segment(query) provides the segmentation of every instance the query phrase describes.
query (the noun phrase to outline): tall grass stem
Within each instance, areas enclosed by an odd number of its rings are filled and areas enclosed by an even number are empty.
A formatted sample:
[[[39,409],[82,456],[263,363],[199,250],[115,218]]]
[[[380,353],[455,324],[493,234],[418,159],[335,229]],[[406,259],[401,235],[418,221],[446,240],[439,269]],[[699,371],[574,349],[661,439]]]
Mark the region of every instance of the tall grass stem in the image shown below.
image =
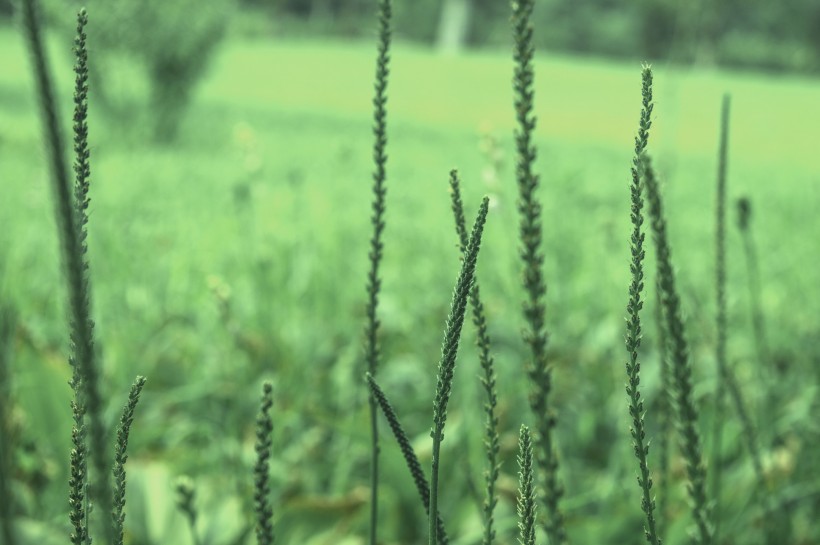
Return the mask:
[[[495,488],[499,475],[500,466],[498,458],[500,448],[499,443],[498,420],[496,413],[497,402],[496,377],[493,358],[490,349],[491,345],[485,313],[481,298],[477,277],[470,293],[470,302],[473,314],[473,322],[477,331],[477,342],[479,350],[479,359],[483,374],[481,380],[487,399],[484,404],[485,416],[484,445],[487,459],[485,473],[485,495],[482,506],[484,523],[483,545],[491,545],[495,539],[494,512],[498,500]],[[451,201],[462,258],[466,251],[469,240],[461,195],[460,182],[457,171],[453,170],[450,174]]]
[[[382,236],[385,226],[386,162],[387,158],[386,150],[387,138],[386,130],[387,116],[386,110],[392,8],[391,0],[379,0],[378,9],[378,50],[373,101],[374,109],[374,134],[375,138],[373,155],[375,166],[373,177],[373,198],[371,219],[373,231],[370,241],[369,266],[367,285],[367,320],[365,328],[365,356],[367,372],[375,376],[377,372],[379,357],[378,336],[379,322],[377,313],[378,299],[381,283],[379,271],[383,250]],[[371,393],[369,397],[369,411],[371,435],[370,516],[369,545],[377,545],[379,466],[379,445],[376,402]]]
[[[689,484],[688,489],[692,502],[693,517],[696,525],[694,540],[698,545],[711,545],[713,529],[710,512],[710,502],[706,488],[706,471],[703,461],[703,452],[698,429],[698,412],[693,397],[692,370],[679,295],[677,290],[660,191],[655,173],[648,155],[643,154],[641,164],[641,175],[644,182],[657,256],[658,277],[670,350],[671,368],[674,385],[680,445],[685,462]]]
[[[629,400],[629,411],[632,421],[631,432],[634,453],[638,461],[639,473],[637,478],[642,494],[641,506],[646,518],[644,530],[646,540],[653,545],[660,545],[655,516],[655,503],[652,493],[653,482],[650,473],[648,462],[649,442],[646,436],[644,421],[645,411],[640,392],[640,364],[638,360],[638,352],[641,342],[642,330],[640,318],[640,311],[643,307],[642,293],[644,289],[643,263],[645,256],[644,246],[645,235],[643,228],[644,219],[642,211],[643,207],[642,186],[640,178],[641,161],[648,143],[649,132],[653,107],[652,100],[652,85],[653,75],[650,67],[646,64],[642,70],[642,106],[638,133],[635,139],[634,155],[631,170],[631,211],[630,216],[633,228],[630,240],[631,259],[630,264],[631,279],[627,309],[627,330],[625,338],[626,347],[629,358],[626,364],[627,382],[626,390]]]
[[[546,288],[543,276],[541,206],[536,194],[539,187],[539,179],[533,170],[536,154],[533,138],[536,120],[533,110],[534,86],[532,13],[534,0],[512,0],[512,22],[514,42],[514,107],[517,124],[515,139],[517,155],[516,174],[519,196],[517,205],[520,217],[520,254],[523,264],[523,283],[526,294],[523,306],[523,315],[526,322],[524,340],[529,347],[531,360],[527,370],[533,389],[528,399],[535,419],[536,453],[546,509],[545,526],[551,545],[564,545],[567,540],[563,516],[559,504],[563,491],[558,479],[558,460],[553,439],[556,418],[551,409],[549,399],[552,387],[551,369],[548,365],[546,351],[548,337],[545,328],[545,299]]]
[[[366,379],[369,387],[388,423],[398,444],[417,489],[426,513],[430,515],[430,488],[421,465],[407,435],[386,395],[371,375],[367,372]],[[438,540],[441,545],[447,545],[449,542],[442,518],[438,515],[436,523],[438,527]]]
[[[459,342],[465,315],[468,296],[473,284],[474,276],[484,226],[488,210],[488,198],[484,197],[474,224],[453,294],[450,311],[446,323],[433,406],[433,421],[431,436],[433,440],[432,453],[432,466],[430,484],[429,539],[429,545],[438,545],[440,542],[437,535],[439,466],[440,462],[440,449],[444,436],[443,431],[446,423],[447,407],[451,391]]]

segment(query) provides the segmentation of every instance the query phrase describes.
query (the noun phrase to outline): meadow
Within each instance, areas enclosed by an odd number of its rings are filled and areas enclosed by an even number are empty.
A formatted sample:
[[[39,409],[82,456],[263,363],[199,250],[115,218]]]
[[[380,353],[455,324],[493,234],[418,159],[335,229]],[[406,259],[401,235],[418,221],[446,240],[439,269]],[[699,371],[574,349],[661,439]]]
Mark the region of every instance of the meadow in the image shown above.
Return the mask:
[[[183,516],[175,507],[175,478],[185,475],[196,485],[199,538],[204,545],[250,542],[254,419],[262,379],[275,384],[272,484],[278,542],[364,543],[366,537],[369,435],[362,345],[372,172],[372,86],[375,49],[372,43],[307,40],[279,42],[233,38],[221,49],[173,145],[152,144],[139,118],[110,119],[91,109],[92,184],[89,241],[94,316],[112,422],[136,373],[149,378],[131,435],[127,534],[131,544],[194,543]],[[729,359],[759,429],[767,475],[778,487],[776,502],[792,512],[793,543],[816,543],[820,488],[818,408],[820,377],[820,274],[816,265],[820,228],[819,79],[655,65],[656,101],[651,147],[660,175],[688,331],[703,431],[711,426],[716,369],[714,354],[714,217],[720,97],[732,93],[729,163],[728,297]],[[382,355],[379,383],[388,390],[422,461],[429,462],[429,418],[442,330],[459,258],[448,193],[448,171],[459,168],[469,218],[483,194],[491,199],[478,270],[498,374],[502,469],[497,519],[500,543],[514,541],[515,453],[519,424],[529,418],[522,329],[511,89],[512,65],[507,51],[478,51],[451,58],[401,41],[393,46],[389,91],[387,223],[380,312]],[[629,279],[629,171],[640,98],[640,64],[539,54],[536,60],[537,170],[541,175],[549,348],[568,532],[576,543],[639,542],[641,521],[624,388],[624,315]],[[64,542],[71,417],[64,300],[57,239],[28,57],[17,29],[0,27],[0,181],[0,296],[16,315],[10,383],[20,441],[18,486],[25,537],[43,543]],[[444,484],[439,506],[455,543],[480,541],[481,393],[472,327],[465,326],[444,451]],[[764,519],[749,499],[755,483],[736,418],[726,414],[722,532],[727,543],[757,543]],[[380,533],[385,543],[422,543],[426,520],[400,455],[384,431]],[[735,225],[735,198],[750,198],[768,350],[766,366],[758,361],[742,239]],[[651,413],[659,394],[657,331],[652,319],[654,296],[648,295],[642,360],[650,436],[659,431]],[[689,522],[680,456],[674,451],[667,543],[685,543]],[[71,99],[70,43],[48,42],[67,127]],[[125,62],[110,73],[125,100],[140,104],[145,88]]]

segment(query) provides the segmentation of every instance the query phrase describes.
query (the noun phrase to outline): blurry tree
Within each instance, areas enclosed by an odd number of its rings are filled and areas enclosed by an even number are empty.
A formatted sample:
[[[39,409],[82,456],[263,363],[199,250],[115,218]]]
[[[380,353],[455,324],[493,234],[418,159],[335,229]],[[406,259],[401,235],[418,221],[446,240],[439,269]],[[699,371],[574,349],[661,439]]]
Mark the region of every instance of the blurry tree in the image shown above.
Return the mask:
[[[86,0],[82,3],[89,11],[89,45],[94,50],[96,71],[92,73],[94,91],[97,96],[97,103],[115,112],[119,109],[117,98],[113,97],[106,76],[113,64],[132,61],[145,76],[149,97],[148,107],[156,141],[167,142],[174,139],[197,83],[201,80],[212,57],[226,30],[235,0],[209,0],[205,2],[194,0]],[[48,11],[54,24],[68,32],[72,32],[73,11],[79,8],[79,4],[57,0],[47,0]]]
[[[454,53],[462,49],[465,44],[471,22],[471,17],[473,9],[473,0],[443,0],[443,4],[438,26],[438,35],[437,40],[439,49],[445,52]]]

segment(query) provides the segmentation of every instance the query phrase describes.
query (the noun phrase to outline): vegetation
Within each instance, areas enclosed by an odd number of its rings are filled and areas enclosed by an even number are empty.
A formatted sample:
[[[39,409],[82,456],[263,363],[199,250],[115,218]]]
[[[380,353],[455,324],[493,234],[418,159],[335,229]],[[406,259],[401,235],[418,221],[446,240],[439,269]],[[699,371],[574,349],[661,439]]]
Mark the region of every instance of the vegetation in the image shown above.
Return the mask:
[[[715,287],[698,259],[671,260],[718,242],[717,291],[731,298],[739,275],[720,261],[732,244],[699,215],[706,191],[671,185],[663,196],[659,179],[669,160],[649,161],[648,132],[653,127],[653,149],[664,149],[653,124],[653,75],[647,65],[642,70],[642,108],[628,192],[623,168],[628,138],[584,146],[577,143],[579,117],[571,115],[566,157],[556,157],[561,145],[536,133],[535,70],[556,66],[535,61],[532,2],[513,3],[514,75],[510,141],[485,138],[489,166],[481,173],[477,152],[464,145],[466,111],[448,111],[448,90],[437,91],[418,115],[408,115],[403,101],[420,93],[390,94],[399,114],[391,126],[391,234],[385,230],[386,96],[389,2],[383,1],[376,87],[374,186],[362,183],[372,142],[366,125],[320,112],[293,112],[286,82],[276,89],[282,99],[268,120],[252,99],[242,107],[283,134],[275,160],[261,151],[263,137],[247,123],[236,127],[236,158],[225,160],[230,111],[206,119],[221,131],[189,129],[181,143],[170,147],[124,139],[94,146],[95,113],[89,112],[86,13],[80,10],[75,45],[74,184],[68,178],[59,123],[61,75],[52,80],[33,0],[25,1],[24,21],[41,109],[57,230],[23,237],[24,229],[46,220],[5,206],[2,264],[0,449],[1,491],[13,499],[0,511],[4,541],[23,543],[66,542],[241,544],[282,542],[417,542],[538,542],[684,542],[711,543],[811,543],[819,537],[811,519],[820,499],[819,464],[810,454],[820,442],[810,416],[817,409],[818,391],[799,387],[817,379],[814,304],[780,306],[764,296],[769,275],[754,253],[753,315],[768,317],[771,366],[780,379],[774,388],[748,372],[757,362],[738,349],[753,333],[719,294],[717,339],[740,363],[708,365],[714,321],[689,301]],[[19,179],[36,180],[46,168],[28,166],[39,137],[21,129],[0,141],[0,164]],[[466,202],[482,202],[471,234],[467,234],[459,175],[451,169],[450,186],[457,245],[452,246],[441,162],[463,161]],[[681,450],[650,467],[649,437],[668,434],[669,415],[655,416],[671,397]],[[775,161],[786,161],[795,176],[811,176],[814,165],[798,141],[765,146]],[[113,434],[109,391],[124,390],[136,367],[151,378],[143,407],[134,415],[146,381],[137,377]],[[618,317],[627,283],[627,411],[623,410]],[[699,178],[707,163],[695,151],[708,140],[700,130],[696,144],[681,139],[681,154],[694,164],[679,179]],[[647,329],[640,322],[644,285],[658,286],[659,320]],[[648,207],[658,270],[644,274],[643,206]],[[407,49],[394,61],[434,72],[447,62]],[[150,161],[137,173],[112,167],[117,146]],[[723,209],[728,121],[723,114],[717,210]],[[477,332],[477,354],[460,343],[469,299]],[[66,278],[68,336],[51,286]],[[638,462],[640,501],[628,486],[630,439]],[[383,411],[396,441],[376,442],[376,409]],[[64,271],[45,266],[29,278],[9,264],[25,262],[35,272],[52,260],[60,247]],[[43,192],[9,185],[9,201],[40,200]],[[781,246],[790,225],[770,220],[764,233]],[[720,443],[701,432],[702,423],[725,417]],[[792,203],[792,193],[750,187],[773,202]],[[414,169],[439,170],[438,182],[415,185]],[[652,469],[661,473],[663,508],[655,506]],[[436,371],[431,356],[445,315],[444,338]],[[548,151],[543,186],[536,163],[536,146]],[[219,196],[207,214],[197,208],[208,188]],[[371,232],[369,260],[349,260]],[[448,312],[445,299],[459,254],[461,265]],[[367,277],[369,304],[363,306],[354,278]],[[514,172],[493,146],[515,149]],[[473,484],[477,462],[485,467],[484,494]],[[799,292],[812,271],[796,270],[791,277]],[[764,420],[745,408],[748,403],[777,412]],[[629,71],[631,105],[638,101],[636,70]],[[95,160],[94,208],[90,208],[91,149]],[[268,378],[259,405],[249,401],[259,382]],[[624,253],[627,219],[632,221],[628,268]],[[313,184],[314,164],[334,183]],[[94,262],[96,298],[90,298],[89,261]],[[456,85],[456,98],[474,108],[470,95]],[[804,229],[820,231],[815,216],[807,214]],[[197,183],[169,185],[182,172]],[[736,170],[749,173],[761,165],[753,159]],[[362,321],[366,332],[365,358],[359,344]],[[175,194],[179,215],[163,201]],[[751,248],[747,215],[740,225]],[[69,339],[69,367],[60,356]],[[725,484],[707,487],[707,473]],[[721,410],[723,388],[733,403]],[[344,84],[331,100],[346,100]],[[563,128],[559,114],[548,132]],[[431,119],[449,128],[431,131]],[[0,123],[15,116],[0,109]],[[580,159],[587,171],[567,166]],[[704,452],[717,453],[707,468]]]

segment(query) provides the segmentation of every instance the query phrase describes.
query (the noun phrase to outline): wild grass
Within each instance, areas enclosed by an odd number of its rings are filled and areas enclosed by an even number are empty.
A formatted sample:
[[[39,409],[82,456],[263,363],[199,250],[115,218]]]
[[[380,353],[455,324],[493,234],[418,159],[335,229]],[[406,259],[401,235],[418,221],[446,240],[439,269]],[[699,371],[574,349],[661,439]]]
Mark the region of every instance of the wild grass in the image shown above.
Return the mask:
[[[669,392],[659,392],[650,365],[643,365],[649,380],[639,381],[638,357],[648,363],[658,360],[653,343],[638,353],[642,330],[638,321],[643,277],[639,266],[643,257],[638,241],[644,242],[640,231],[640,190],[646,190],[661,265],[661,298],[665,308],[662,313],[665,331],[669,335],[671,374],[676,382],[674,389],[690,491],[692,493],[698,541],[709,542],[712,539],[697,411],[713,409],[695,394],[697,386],[696,350],[689,359],[687,343],[691,328],[684,332],[683,299],[691,294],[687,282],[676,283],[677,268],[670,261],[670,246],[680,247],[666,230],[666,220],[662,210],[657,181],[643,152],[646,140],[639,137],[634,165],[639,176],[633,177],[632,202],[633,230],[633,285],[630,287],[630,320],[627,347],[631,358],[627,367],[633,438],[636,442],[643,502],[621,501],[607,503],[606,492],[596,487],[586,493],[583,485],[602,479],[618,487],[629,479],[623,478],[627,468],[623,449],[614,448],[615,443],[628,440],[618,418],[611,418],[595,408],[597,401],[608,403],[617,389],[622,404],[623,391],[616,388],[622,373],[616,377],[599,368],[589,368],[590,356],[584,356],[584,346],[595,337],[575,337],[572,332],[585,331],[593,325],[581,319],[581,325],[558,327],[555,336],[562,340],[551,343],[549,356],[554,363],[547,365],[546,325],[565,321],[571,324],[579,315],[568,310],[573,297],[555,296],[564,303],[556,305],[555,318],[549,318],[545,312],[546,291],[544,278],[554,271],[546,263],[572,261],[571,271],[579,271],[591,262],[577,256],[582,252],[581,244],[571,237],[563,241],[563,245],[554,243],[570,231],[560,227],[551,214],[568,211],[567,205],[580,198],[587,218],[597,205],[592,196],[561,180],[541,188],[533,171],[536,135],[534,131],[533,78],[532,50],[528,43],[527,4],[517,4],[517,18],[514,18],[519,42],[516,90],[518,102],[517,166],[520,193],[518,194],[521,217],[518,244],[523,248],[526,288],[529,288],[525,304],[526,338],[532,346],[522,348],[518,331],[521,324],[504,322],[516,322],[502,317],[515,315],[520,296],[515,289],[507,291],[511,283],[505,279],[505,274],[493,274],[489,266],[484,269],[488,281],[481,281],[485,289],[481,292],[489,295],[487,304],[481,302],[477,287],[471,279],[476,272],[475,254],[478,252],[477,232],[465,241],[466,232],[456,210],[457,228],[464,260],[448,317],[435,391],[432,447],[414,448],[406,430],[421,429],[419,414],[430,414],[418,408],[428,403],[416,401],[433,388],[430,369],[416,364],[425,360],[429,342],[422,340],[423,335],[410,335],[397,325],[406,307],[432,305],[430,310],[404,316],[412,316],[412,328],[422,331],[435,321],[439,323],[446,310],[441,299],[442,278],[446,280],[452,269],[440,265],[448,260],[432,261],[425,273],[417,274],[421,262],[428,262],[435,255],[455,255],[451,246],[446,253],[436,249],[435,244],[424,240],[425,222],[436,218],[436,211],[446,210],[446,199],[434,205],[429,193],[417,202],[407,198],[409,188],[397,184],[395,214],[390,210],[397,232],[414,233],[416,240],[387,239],[385,243],[379,237],[385,221],[374,215],[370,227],[375,227],[370,249],[377,248],[380,255],[384,243],[393,253],[390,261],[405,261],[409,266],[390,265],[383,273],[386,282],[403,284],[401,297],[383,294],[381,320],[376,320],[376,302],[372,305],[372,313],[359,313],[362,320],[369,320],[374,332],[383,323],[382,337],[387,348],[385,354],[414,354],[411,364],[389,355],[390,365],[379,379],[388,389],[403,393],[393,398],[398,400],[406,431],[399,425],[395,410],[391,410],[383,391],[376,384],[372,374],[368,378],[372,402],[375,398],[389,421],[418,490],[413,490],[405,474],[399,478],[393,456],[388,456],[385,448],[385,471],[376,473],[384,494],[379,496],[379,505],[397,505],[406,496],[414,497],[402,511],[379,509],[379,539],[400,542],[420,540],[420,531],[412,526],[424,526],[411,522],[425,506],[428,512],[427,537],[431,544],[447,542],[443,529],[445,520],[452,535],[463,541],[505,542],[513,537],[514,523],[511,523],[510,508],[520,511],[519,539],[522,543],[536,543],[535,497],[545,498],[548,510],[552,509],[546,528],[551,538],[565,540],[567,532],[580,542],[611,542],[638,539],[640,511],[642,507],[647,518],[647,530],[652,516],[651,480],[644,445],[643,416],[652,426],[653,411],[646,414],[638,390],[639,383],[648,386],[647,394],[663,400]],[[356,405],[345,405],[342,400],[351,399],[343,390],[358,387],[342,378],[352,369],[360,370],[357,343],[342,340],[351,328],[336,328],[327,320],[328,327],[299,328],[298,323],[324,323],[322,313],[327,312],[327,317],[338,315],[346,303],[356,298],[352,296],[348,300],[337,284],[328,284],[323,288],[310,280],[322,277],[326,283],[332,277],[337,281],[347,278],[346,272],[328,271],[328,264],[344,256],[337,243],[323,243],[318,233],[329,225],[328,212],[336,209],[334,199],[343,195],[366,202],[368,194],[363,188],[346,195],[343,188],[312,190],[310,187],[297,190],[278,188],[273,191],[277,197],[285,197],[278,210],[291,206],[297,211],[272,221],[290,221],[305,213],[315,223],[298,234],[299,239],[289,246],[281,240],[260,237],[243,246],[236,256],[243,256],[244,250],[259,258],[260,249],[273,240],[273,249],[283,251],[286,258],[302,259],[302,268],[292,268],[278,286],[303,283],[299,296],[290,301],[288,292],[253,291],[254,287],[268,286],[261,279],[267,274],[280,274],[273,271],[284,262],[276,253],[274,265],[266,266],[263,259],[253,265],[259,269],[255,283],[233,291],[227,281],[216,277],[211,283],[215,300],[210,303],[220,308],[214,311],[214,321],[227,330],[209,340],[219,356],[230,355],[231,368],[203,365],[197,360],[197,371],[202,374],[203,391],[200,385],[187,389],[179,386],[172,392],[177,397],[191,396],[208,402],[201,403],[197,419],[219,418],[222,432],[220,441],[200,450],[182,450],[180,460],[195,465],[206,466],[204,460],[235,463],[240,469],[242,484],[233,490],[229,486],[218,489],[215,502],[226,502],[235,497],[245,498],[245,514],[250,517],[255,507],[262,530],[269,527],[274,504],[284,525],[284,539],[307,541],[310,536],[287,528],[289,520],[297,520],[301,508],[308,520],[301,525],[319,533],[318,524],[325,517],[343,520],[336,528],[316,538],[339,541],[343,530],[366,535],[368,532],[375,539],[376,521],[367,514],[369,500],[374,509],[376,504],[369,499],[376,486],[365,487],[340,497],[344,489],[338,483],[367,482],[366,460],[374,452],[373,443],[368,443],[365,431],[358,429],[368,414],[341,415],[337,412]],[[508,204],[514,202],[514,192],[490,186],[478,187],[473,182],[465,187],[471,200],[476,192],[491,192],[490,198],[483,201],[476,229],[491,207],[500,221],[489,223],[481,259],[507,271],[515,269],[514,257],[499,257],[505,255],[498,248],[513,248],[515,218]],[[471,419],[468,412],[480,413],[476,400],[462,393],[459,376],[454,374],[461,327],[466,314],[467,299],[472,299],[473,317],[478,331],[478,360],[482,371],[484,410],[482,418]],[[69,213],[74,215],[73,221],[65,224],[73,228],[62,236],[74,239],[74,247],[80,257],[75,259],[83,265],[80,286],[87,290],[85,254],[85,229],[79,228],[87,223],[88,169],[87,127],[83,115],[75,133],[81,135],[77,150],[78,180],[75,181],[75,194],[66,193]],[[504,478],[509,475],[513,457],[509,447],[510,428],[517,428],[527,402],[519,392],[524,391],[521,368],[506,364],[536,358],[529,375],[535,375],[535,405],[548,409],[547,394],[561,410],[559,419],[547,410],[531,415],[538,432],[533,441],[523,426],[519,431],[519,499],[510,498],[509,485]],[[464,456],[456,456],[462,445],[471,445],[470,437],[484,436],[486,444],[480,455],[487,462],[486,498],[477,498],[482,529],[470,533],[470,523],[465,524],[464,501],[457,496],[468,489],[460,467],[467,465]],[[271,400],[263,395],[261,420],[257,420],[257,465],[252,479],[250,462],[230,449],[240,449],[245,442],[243,435],[254,436],[246,431],[253,423],[251,403],[236,403],[246,398],[247,389],[243,386],[257,377],[259,373],[269,371],[275,365],[276,381],[284,383],[277,387],[277,409],[272,408]],[[188,519],[193,543],[208,544],[222,542],[202,529],[212,521],[221,521],[207,494],[199,495],[200,485],[195,489],[190,481],[181,481],[179,505],[184,517]],[[147,409],[156,413],[146,424],[137,423],[136,428],[155,438],[141,444],[157,453],[164,441],[180,442],[196,437],[196,432],[182,431],[174,426],[173,432],[167,431],[163,414],[174,414],[185,405],[171,398],[152,400]],[[121,536],[125,500],[125,448],[129,444],[128,432],[141,383],[137,382],[121,419],[121,433],[116,453],[115,481],[117,482],[113,500],[114,525],[112,532]],[[76,542],[89,542],[85,465],[80,456],[73,461],[75,505],[85,507],[72,513]],[[662,492],[669,509],[657,509],[659,527],[671,529],[687,518],[681,514],[680,499],[675,492],[680,481],[663,463],[661,481],[670,493]],[[569,484],[564,509],[557,509],[560,489],[554,474],[552,477],[540,473],[542,467],[556,470],[557,444],[550,439],[548,449],[541,434],[544,429],[561,437],[562,473]],[[275,308],[287,316],[274,323],[259,318],[257,323],[250,321],[246,312],[259,304],[259,299],[283,297],[283,308]],[[262,184],[241,179],[231,188],[240,214],[254,214],[248,193],[265,195]],[[492,329],[500,360],[506,363],[498,367],[501,385],[510,384],[495,393],[495,373],[489,349],[489,327],[495,328],[493,316],[499,316],[497,329]],[[317,242],[323,249],[334,248],[335,252],[322,256],[304,269],[305,258],[294,248]],[[84,448],[86,437],[82,434],[86,410],[91,417],[92,405],[84,406],[84,396],[74,405],[83,409],[75,411],[76,445]],[[396,150],[414,149],[413,132],[405,126],[391,141]],[[591,305],[600,314],[608,314],[607,280],[594,287],[599,296]],[[184,326],[170,325],[172,333],[166,335],[175,346],[196,339]],[[424,505],[422,462],[432,463],[431,480],[429,489],[429,505]],[[736,523],[723,531],[742,542],[756,530],[739,529]],[[336,231],[340,239],[354,239],[367,228],[364,220],[358,229]],[[629,271],[623,266],[623,247],[613,253],[620,264],[614,282],[623,280]],[[729,467],[733,472],[723,478],[736,480],[742,488],[749,481],[736,473],[744,458]],[[163,337],[162,328],[147,343],[149,355],[154,350],[154,357],[163,351],[156,348]],[[783,506],[778,489],[772,488],[768,496],[772,510]],[[293,350],[298,337],[301,342],[328,343],[310,350]],[[651,107],[645,92],[645,116],[642,115],[641,129],[648,129]],[[453,143],[454,156],[459,156],[458,138],[444,139],[436,143],[447,148]],[[812,497],[810,488],[807,500],[800,501],[796,518],[804,517]],[[378,182],[378,151],[376,185],[370,197],[376,197],[377,209],[380,196],[384,197],[383,187]],[[108,363],[109,375],[102,373],[105,383],[113,382],[120,372]],[[378,271],[369,275],[375,290],[368,290],[368,294],[377,293],[381,281]],[[245,522],[245,535],[239,532],[236,543],[249,536],[256,521]],[[304,184],[302,170],[291,174],[288,184]],[[452,177],[453,205],[461,199],[456,177]],[[551,178],[567,158],[548,162]],[[572,284],[563,285],[561,281],[569,277],[555,274],[558,291],[571,289]],[[118,362],[147,351],[115,354],[113,361]],[[253,144],[246,132],[243,137],[245,153],[253,154]],[[732,512],[744,524],[752,517],[743,509]],[[189,276],[196,268],[168,269],[179,276]],[[135,472],[129,469],[129,480],[139,483],[142,468],[138,466]],[[104,221],[106,207],[104,198],[91,226],[98,218]],[[679,269],[682,279],[691,274],[689,260]],[[180,378],[168,375],[159,378],[161,384],[173,384]],[[401,172],[412,164],[398,161],[398,179],[408,176]],[[322,381],[309,383],[314,385],[308,392],[304,387],[307,380],[322,374]],[[260,542],[273,541],[272,531],[257,535]],[[208,250],[199,258],[206,264],[215,252]],[[248,361],[233,365],[239,350]],[[617,216],[626,219],[626,206],[617,207]],[[229,342],[232,349],[220,353],[220,342]],[[305,357],[325,353],[336,354],[328,359]],[[564,191],[570,194],[555,199],[541,199]],[[221,475],[209,477],[206,473],[198,474],[197,483]],[[445,417],[450,441],[443,444]],[[592,261],[599,270],[604,264],[599,255]],[[308,291],[319,290],[314,298],[303,298]],[[89,434],[93,462],[94,430]],[[260,172],[249,169],[245,174],[251,179]],[[733,418],[727,425],[736,430],[739,424]],[[670,541],[682,540],[679,528]],[[161,372],[168,367],[159,363],[152,368]],[[734,378],[726,378],[730,396]],[[363,262],[352,272],[364,274]],[[588,224],[580,228],[582,235],[590,233]],[[413,380],[402,379],[399,372],[409,373]],[[533,461],[542,460],[537,476]],[[79,91],[78,106],[87,104]],[[90,312],[87,293],[83,299],[87,312]],[[264,212],[276,217],[276,206]],[[368,264],[377,270],[372,252]],[[443,227],[443,222],[430,221],[430,226]],[[322,469],[332,459],[336,468]],[[224,226],[218,215],[214,215],[214,223]],[[167,293],[173,293],[170,281],[165,284]],[[477,172],[465,177],[468,180],[478,179]],[[160,260],[161,253],[150,254],[154,261]],[[155,500],[162,494],[149,488]],[[72,383],[85,384],[85,375]],[[399,524],[390,524],[391,518],[398,516]],[[541,228],[549,225],[555,232],[546,229],[542,236]],[[450,229],[438,231],[431,241]],[[271,498],[271,504],[263,505],[263,499]],[[196,353],[194,349],[184,357],[187,359]],[[298,415],[297,406],[308,413]],[[311,142],[314,155],[318,142]],[[575,350],[567,351],[567,346],[576,345]],[[344,360],[355,364],[345,368]],[[602,344],[609,345],[607,333]],[[616,357],[605,349],[603,355]],[[729,512],[729,506],[722,507],[721,512]],[[290,160],[299,160],[299,151]],[[197,311],[186,315],[195,319]],[[387,157],[383,146],[380,157]],[[618,189],[627,197],[622,184]],[[570,517],[562,517],[565,508]],[[377,135],[377,142],[387,143]],[[306,360],[318,365],[305,365]],[[604,505],[613,510],[602,511]],[[274,417],[277,419],[277,426],[272,425]],[[805,476],[811,471],[802,468]],[[199,166],[205,171],[209,164]],[[457,405],[449,410],[451,401]],[[584,290],[575,291],[573,298]],[[179,421],[171,417],[170,424]],[[265,480],[270,469],[270,481]],[[471,451],[467,451],[467,458],[472,457]],[[543,490],[536,491],[540,482]],[[430,137],[423,129],[421,135]],[[306,127],[305,132],[316,134]],[[272,315],[259,313],[257,317]],[[50,117],[57,119],[53,110]],[[418,502],[417,491],[423,502]],[[601,323],[610,323],[605,317]],[[409,212],[402,212],[403,208],[409,208]],[[441,445],[454,445],[448,449]],[[181,439],[173,436],[179,432]],[[223,176],[229,169],[222,169]]]

